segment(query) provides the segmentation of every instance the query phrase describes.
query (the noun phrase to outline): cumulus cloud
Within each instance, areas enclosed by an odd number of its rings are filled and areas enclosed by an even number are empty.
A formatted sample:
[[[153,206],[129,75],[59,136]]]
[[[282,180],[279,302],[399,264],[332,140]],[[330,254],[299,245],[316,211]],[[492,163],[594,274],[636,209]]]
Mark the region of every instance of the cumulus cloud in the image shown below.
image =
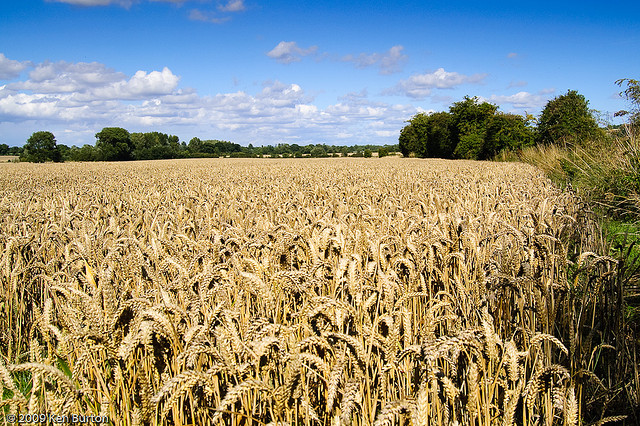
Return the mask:
[[[31,66],[31,63],[27,61],[23,62],[18,61],[7,58],[3,53],[0,53],[0,80],[8,80],[19,76],[22,71]]]
[[[171,94],[178,85],[179,77],[175,75],[166,67],[161,71],[153,71],[148,73],[144,71],[138,71],[128,80],[124,74],[111,69],[100,63],[70,63],[61,61],[56,63],[45,62],[36,66],[34,70],[30,72],[28,80],[7,85],[8,89],[19,91],[27,90],[35,93],[48,94],[54,94],[71,93],[79,99],[143,99],[150,96],[165,95]]]
[[[488,74],[476,74],[469,76],[455,72],[446,72],[444,68],[440,68],[431,73],[415,74],[405,80],[402,80],[393,88],[385,92],[389,94],[403,94],[409,97],[419,99],[429,96],[434,88],[441,89],[450,89],[463,84],[481,84]]]
[[[36,65],[30,73],[27,81],[10,84],[9,88],[16,90],[28,90],[40,93],[57,93],[84,92],[92,88],[99,87],[123,80],[126,76],[106,67],[105,65],[94,62],[90,63],[78,62],[80,63],[70,63],[63,61],[53,63],[49,61]]]
[[[299,47],[295,41],[285,42],[287,41],[281,41],[277,46],[267,53],[267,56],[281,63],[285,64],[300,61],[302,57],[314,54],[317,52],[317,46],[312,46],[305,49]]]
[[[536,94],[524,91],[519,92],[511,95],[492,95],[488,100],[493,103],[500,105],[509,104],[516,109],[538,109],[544,107],[548,100],[548,92],[543,91]]]
[[[100,63],[48,62],[36,64],[24,80],[0,86],[0,130],[26,122],[55,132],[59,129],[78,129],[76,136],[61,132],[61,144],[71,140],[74,144],[93,143],[91,135],[101,128],[115,123],[133,131],[147,129],[179,134],[179,129],[189,129],[189,137],[199,134],[204,137],[225,138],[239,143],[274,144],[284,140],[299,143],[331,142],[347,135],[350,143],[394,143],[398,130],[403,127],[405,120],[417,112],[416,107],[409,105],[395,105],[369,100],[366,90],[347,94],[337,99],[335,103],[321,108],[314,104],[314,97],[306,92],[299,84],[268,80],[254,93],[239,91],[208,96],[202,96],[192,89],[180,87],[180,78],[169,69],[142,71],[127,75]]]
[[[362,53],[356,56],[352,55],[346,55],[341,59],[345,62],[350,62],[355,64],[359,68],[378,67],[380,74],[387,75],[401,71],[408,59],[407,55],[403,54],[404,47],[400,45],[395,45],[386,52],[382,53],[374,53],[370,54]]]

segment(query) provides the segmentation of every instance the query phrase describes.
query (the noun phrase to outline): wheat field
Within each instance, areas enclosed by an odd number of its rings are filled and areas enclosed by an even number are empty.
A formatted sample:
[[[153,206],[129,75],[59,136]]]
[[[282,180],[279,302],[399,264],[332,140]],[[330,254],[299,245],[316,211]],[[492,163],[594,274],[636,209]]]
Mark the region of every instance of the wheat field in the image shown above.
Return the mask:
[[[122,163],[0,164],[0,376],[3,412],[98,416],[115,425],[576,425],[599,403],[597,393],[608,386],[602,372],[604,359],[616,351],[596,329],[616,307],[602,305],[602,294],[615,283],[616,261],[603,255],[593,220],[578,199],[552,185],[539,170],[522,164],[388,158],[382,159],[204,159]]]

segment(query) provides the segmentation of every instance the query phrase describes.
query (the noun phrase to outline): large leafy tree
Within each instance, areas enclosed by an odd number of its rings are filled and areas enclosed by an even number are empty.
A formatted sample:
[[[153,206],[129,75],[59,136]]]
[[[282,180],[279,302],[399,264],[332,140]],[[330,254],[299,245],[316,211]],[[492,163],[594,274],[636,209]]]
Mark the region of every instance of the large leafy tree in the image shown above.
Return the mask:
[[[566,94],[557,97],[549,101],[543,110],[538,123],[538,131],[537,142],[544,144],[548,144],[561,142],[566,143],[580,144],[600,136],[601,132],[594,116],[588,106],[588,102],[583,95],[574,90],[568,90]]]
[[[453,158],[453,153],[455,148],[452,144],[451,134],[452,118],[451,114],[447,112],[437,112],[430,114],[427,118],[427,138],[428,146],[426,151],[431,157],[448,158]]]
[[[99,158],[104,161],[118,161],[131,160],[132,158],[133,145],[130,134],[127,130],[117,127],[107,127],[95,135],[97,140],[96,145],[100,153]]]
[[[458,158],[486,160],[493,157],[504,149],[515,149],[534,144],[534,131],[530,124],[533,118],[499,112],[496,105],[486,102],[481,102],[479,98],[466,96],[463,100],[452,104],[448,112],[440,112],[428,114],[422,113],[416,114],[402,130],[399,139],[399,148],[404,156],[414,155],[420,157]]]
[[[408,157],[408,156],[429,157],[431,156],[428,149],[428,115],[425,113],[418,113],[407,122],[410,123],[402,129],[399,138],[399,148],[403,156]]]
[[[21,158],[26,161],[41,163],[47,161],[62,162],[62,157],[57,145],[55,137],[51,132],[45,131],[39,131],[34,133],[33,133],[24,146],[24,149]]]
[[[450,108],[450,112],[452,120],[451,133],[452,145],[454,148],[454,156],[458,158],[475,159],[480,159],[484,148],[487,124],[497,111],[497,106],[487,102],[480,102],[477,97],[473,97],[465,96],[463,100],[455,103]]]
[[[521,115],[504,113],[498,112],[490,118],[486,126],[485,139],[483,147],[478,158],[481,159],[490,159],[506,148],[512,150],[528,146],[533,145],[535,136],[534,130],[530,125],[530,121]]]

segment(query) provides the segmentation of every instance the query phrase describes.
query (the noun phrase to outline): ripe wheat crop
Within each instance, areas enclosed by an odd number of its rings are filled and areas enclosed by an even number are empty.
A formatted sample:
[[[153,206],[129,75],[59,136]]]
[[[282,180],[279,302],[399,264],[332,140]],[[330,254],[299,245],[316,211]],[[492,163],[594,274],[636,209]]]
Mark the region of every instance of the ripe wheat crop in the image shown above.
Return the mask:
[[[595,230],[579,199],[554,187],[538,170],[523,164],[393,159],[269,160],[212,159],[102,164],[0,164],[0,379],[4,412],[101,415],[117,425],[393,425],[445,425],[578,424],[608,383],[599,370],[606,354],[617,350],[595,329],[615,307],[598,304],[614,280],[617,262],[602,255]]]

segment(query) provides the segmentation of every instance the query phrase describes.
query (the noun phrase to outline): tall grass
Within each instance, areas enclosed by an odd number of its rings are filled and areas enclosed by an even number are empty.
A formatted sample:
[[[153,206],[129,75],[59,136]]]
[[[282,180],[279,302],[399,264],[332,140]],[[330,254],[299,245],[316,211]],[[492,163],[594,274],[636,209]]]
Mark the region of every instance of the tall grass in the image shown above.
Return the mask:
[[[640,347],[637,343],[640,337],[640,142],[638,129],[627,124],[623,129],[597,140],[584,141],[579,145],[569,145],[561,144],[529,147],[517,152],[502,153],[497,160],[520,161],[534,165],[542,170],[557,184],[578,194],[588,208],[595,212],[605,241],[605,252],[617,259],[618,304],[623,311],[614,324],[602,324],[611,329],[616,328],[615,340],[623,343],[624,349],[618,352],[619,360],[617,364],[618,377],[625,385],[618,383],[614,388],[621,389],[632,386],[637,389],[640,384],[639,365]],[[628,402],[632,410],[637,410],[637,405]]]
[[[525,148],[515,153],[503,153],[499,159],[516,159],[539,167],[554,181],[563,186],[569,186],[585,199],[603,208],[603,213],[632,221],[640,219],[640,142],[637,131],[633,131],[629,125],[622,130],[597,140],[584,141],[578,145],[541,145]]]

